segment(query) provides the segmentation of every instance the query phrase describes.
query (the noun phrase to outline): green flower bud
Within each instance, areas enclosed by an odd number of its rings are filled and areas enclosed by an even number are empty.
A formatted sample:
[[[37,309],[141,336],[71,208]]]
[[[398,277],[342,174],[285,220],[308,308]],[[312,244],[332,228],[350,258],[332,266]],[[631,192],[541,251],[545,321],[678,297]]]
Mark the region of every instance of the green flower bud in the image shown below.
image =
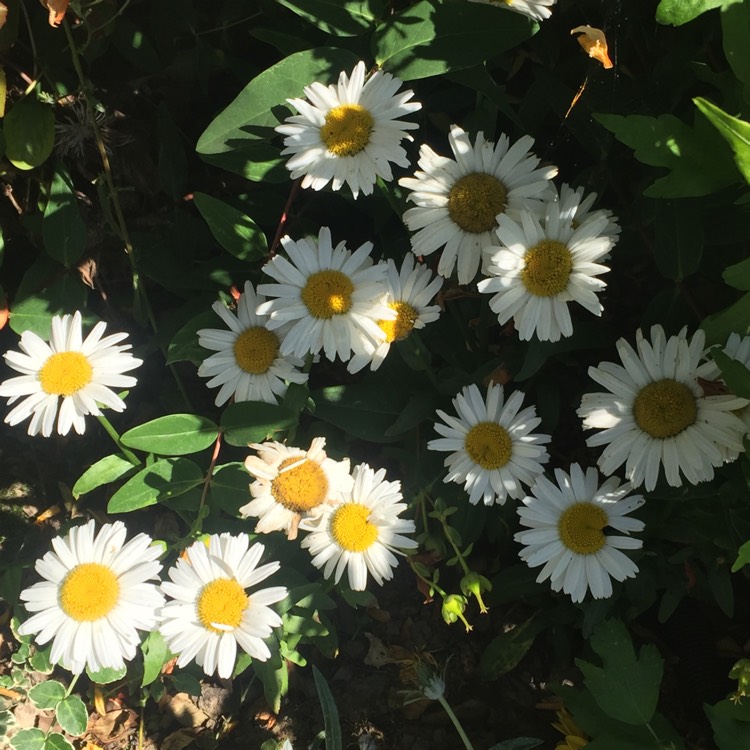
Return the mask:
[[[442,617],[447,624],[451,624],[455,622],[459,619],[463,622],[467,632],[471,631],[472,627],[466,619],[463,614],[467,605],[468,601],[465,596],[455,594],[451,594],[444,598],[442,608]]]
[[[492,584],[487,578],[473,571],[463,577],[460,583],[460,588],[465,597],[475,596],[480,608],[480,613],[488,613],[488,608],[483,601],[482,594],[483,592],[492,590]]]

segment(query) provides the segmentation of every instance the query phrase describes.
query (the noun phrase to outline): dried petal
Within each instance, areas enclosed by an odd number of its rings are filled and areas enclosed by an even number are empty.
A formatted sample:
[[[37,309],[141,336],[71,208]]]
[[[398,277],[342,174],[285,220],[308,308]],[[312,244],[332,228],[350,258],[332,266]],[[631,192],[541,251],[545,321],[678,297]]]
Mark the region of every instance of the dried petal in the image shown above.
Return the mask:
[[[62,21],[66,13],[69,4],[69,0],[40,0],[40,2],[49,12],[49,16],[48,21],[50,26],[54,27],[58,27]]]
[[[605,69],[610,69],[614,66],[608,55],[608,50],[606,38],[604,32],[600,29],[586,25],[573,28],[570,33],[573,34],[580,33],[581,35],[577,37],[579,43],[590,57],[597,59],[602,64]]]

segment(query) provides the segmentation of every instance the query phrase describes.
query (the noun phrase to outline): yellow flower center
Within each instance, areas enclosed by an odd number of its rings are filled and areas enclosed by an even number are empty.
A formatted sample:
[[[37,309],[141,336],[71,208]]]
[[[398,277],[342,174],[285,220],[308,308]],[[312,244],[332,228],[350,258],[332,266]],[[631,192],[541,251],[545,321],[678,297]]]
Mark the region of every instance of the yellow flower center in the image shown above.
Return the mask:
[[[81,622],[98,620],[106,616],[116,605],[119,599],[120,589],[117,577],[111,569],[99,563],[82,563],[73,568],[65,577],[60,587],[59,594],[59,604],[64,613],[74,620]]]
[[[302,300],[312,316],[321,319],[330,319],[335,315],[347,313],[352,304],[351,296],[354,290],[354,285],[347,275],[337,270],[323,270],[310,275],[301,293]]]
[[[332,513],[330,524],[330,533],[336,543],[345,550],[353,552],[362,552],[372,546],[378,538],[378,529],[376,525],[369,522],[370,509],[366,506],[353,502],[349,502],[342,505]]]
[[[196,603],[198,619],[203,626],[211,632],[220,633],[233,630],[240,625],[243,613],[248,605],[249,598],[240,584],[235,579],[217,579],[205,585],[198,596]]]
[[[484,469],[493,470],[505,466],[509,461],[512,455],[512,441],[507,431],[497,423],[491,422],[480,422],[470,429],[464,440],[464,448],[473,462]]]
[[[561,541],[566,548],[577,554],[584,555],[594,554],[606,545],[606,538],[602,531],[608,524],[608,517],[604,510],[599,505],[589,502],[579,502],[568,507],[561,516],[558,522],[558,530]]]
[[[448,209],[450,217],[455,224],[468,233],[482,233],[494,229],[497,225],[496,217],[506,209],[507,190],[503,183],[492,175],[478,172],[466,175],[460,178],[455,182],[448,195]]]
[[[54,353],[48,358],[38,373],[39,381],[44,392],[51,395],[71,396],[90,383],[93,375],[93,369],[87,358],[82,353],[75,351]]]
[[[521,273],[521,280],[528,291],[533,295],[541,297],[552,297],[564,291],[567,287],[572,268],[572,257],[570,251],[564,243],[556,240],[545,239],[527,251],[524,260],[524,267]]]
[[[279,475],[271,482],[271,494],[277,502],[292,511],[299,513],[308,511],[324,502],[328,495],[329,484],[325,473],[318,463],[305,458],[291,457],[283,461],[279,466]]]
[[[325,121],[320,131],[321,138],[329,151],[338,157],[345,157],[354,156],[362,151],[368,145],[374,122],[372,115],[367,109],[358,104],[344,104],[333,108],[326,114]]]
[[[667,438],[676,436],[696,421],[697,411],[696,397],[687,385],[668,378],[645,385],[635,397],[633,408],[633,415],[637,425],[645,432],[655,438]]]
[[[417,312],[412,306],[405,302],[401,301],[390,303],[389,307],[396,311],[397,317],[393,320],[378,320],[378,326],[386,333],[386,341],[389,343],[405,339],[413,329],[418,316]]]
[[[278,354],[280,342],[276,334],[261,326],[247,328],[238,336],[233,345],[233,353],[238,366],[245,372],[252,374],[262,374],[268,371]]]

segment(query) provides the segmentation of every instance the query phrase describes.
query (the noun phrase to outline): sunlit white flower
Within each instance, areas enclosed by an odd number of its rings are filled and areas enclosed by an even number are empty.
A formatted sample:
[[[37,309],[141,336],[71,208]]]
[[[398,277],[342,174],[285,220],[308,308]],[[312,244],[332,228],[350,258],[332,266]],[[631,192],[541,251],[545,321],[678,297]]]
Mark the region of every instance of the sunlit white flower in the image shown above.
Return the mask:
[[[738,362],[746,368],[750,369],[750,336],[741,337],[738,333],[731,333],[725,346],[722,350],[725,354]],[[704,381],[723,381],[723,376],[720,369],[714,360],[710,359],[699,366],[696,372],[699,378]],[[750,430],[750,405],[738,409],[735,413],[744,422],[746,435]],[[732,452],[725,456],[725,460],[732,460],[737,457]],[[702,383],[704,388],[710,388],[711,383]],[[725,384],[721,382],[718,388],[726,388]]]
[[[577,228],[592,218],[603,217],[607,219],[607,223],[601,231],[602,235],[610,238],[613,244],[617,242],[621,231],[617,218],[609,209],[592,209],[597,197],[597,193],[593,192],[586,195],[583,187],[574,188],[564,183],[560,189],[559,199],[561,206],[561,212],[570,211],[573,228]]]
[[[424,144],[420,150],[419,168],[414,178],[402,178],[398,184],[412,191],[407,198],[416,205],[404,213],[403,219],[409,230],[415,232],[410,241],[415,255],[428,255],[443,247],[437,273],[448,278],[458,263],[458,283],[465,284],[472,281],[479,267],[483,249],[496,243],[495,230],[498,226],[497,216],[506,213],[516,216],[521,209],[541,210],[538,200],[544,198],[552,185],[550,181],[557,173],[556,166],[538,167],[540,160],[530,150],[534,140],[526,135],[511,145],[507,135],[501,135],[497,143],[485,139],[483,133],[479,132],[473,145],[467,133],[454,124],[450,130],[449,141],[455,159],[440,156]]]
[[[52,538],[53,549],[36,562],[35,569],[44,580],[22,591],[20,595],[28,611],[34,614],[19,627],[19,635],[32,635],[40,646],[52,640],[50,661],[78,675],[86,666],[92,673],[106,668],[123,669],[125,661],[133,658],[140,643],[139,630],[151,631],[157,623],[157,611],[165,601],[157,586],[146,581],[157,578],[162,566],[158,559],[162,551],[142,532],[126,543],[126,526],[121,522],[104,524],[95,535],[95,524],[93,520],[70,530],[68,536]]]
[[[274,441],[248,446],[258,452],[258,456],[250,455],[245,462],[245,466],[254,480],[250,485],[251,501],[239,509],[242,516],[259,518],[255,528],[255,533],[267,533],[278,530],[284,531],[289,539],[296,539],[298,524],[302,518],[323,504],[337,501],[341,493],[351,490],[353,482],[349,472],[349,458],[339,462],[327,457],[324,437],[313,438],[309,449],[289,447]]]
[[[83,341],[81,313],[77,311],[74,315],[54,316],[51,321],[51,334],[49,344],[30,330],[22,333],[19,345],[22,352],[9,351],[4,354],[7,365],[23,375],[8,379],[0,384],[0,396],[8,397],[8,406],[21,398],[24,399],[5,416],[5,423],[15,425],[31,417],[27,434],[50,436],[57,416],[57,432],[64,436],[72,426],[79,435],[85,432],[85,415],[101,415],[99,406],[103,405],[119,412],[124,410],[126,404],[110,388],[128,388],[136,384],[136,378],[122,374],[137,367],[143,362],[129,354],[130,345],[117,345],[129,334],[119,333],[101,338],[107,326],[104,322],[98,322]]]
[[[439,451],[452,451],[444,462],[449,471],[443,482],[464,483],[471,504],[477,504],[481,500],[486,505],[503,504],[508,496],[515,499],[523,498],[525,491],[522,485],[532,485],[550,457],[543,445],[550,442],[550,436],[531,432],[541,423],[532,405],[521,410],[524,394],[519,391],[513,392],[505,403],[503,386],[494,383],[489,386],[485,402],[476,384],[461,390],[453,401],[458,419],[438,409],[437,413],[446,424],[435,423],[435,430],[444,437],[428,441],[428,449]]]
[[[619,479],[610,476],[600,487],[598,471],[594,468],[584,470],[577,464],[572,464],[569,475],[560,469],[555,470],[556,484],[541,475],[518,509],[521,524],[531,528],[516,533],[514,539],[525,547],[518,554],[531,568],[544,565],[537,579],[539,583],[549,578],[552,589],[570,595],[574,602],[582,602],[588,590],[596,600],[612,596],[611,578],[620,581],[636,575],[638,568],[621,550],[641,548],[642,542],[629,536],[631,532],[640,532],[645,524],[626,515],[645,503],[641,496],[630,495],[632,488],[629,482],[621,485]],[[607,527],[626,536],[604,533]]]
[[[388,271],[386,281],[388,306],[395,312],[396,318],[392,320],[382,320],[377,322],[385,334],[385,339],[372,349],[372,353],[355,355],[349,361],[348,370],[353,373],[359,371],[369,363],[371,371],[377,370],[385,359],[392,343],[407,338],[413,329],[422,329],[425,325],[438,319],[440,312],[440,305],[428,305],[442,285],[442,279],[434,276],[427,266],[415,262],[414,256],[410,254],[403,259],[400,271],[393,260],[387,260]]]
[[[282,355],[303,356],[308,353],[318,354],[322,349],[327,359],[348,361],[351,354],[365,354],[385,339],[385,332],[378,326],[378,321],[394,319],[397,314],[385,304],[386,289],[385,282],[387,266],[383,263],[373,265],[370,256],[373,243],[367,242],[351,253],[343,241],[333,248],[330,229],[322,227],[317,242],[307,238],[295,241],[285,236],[281,241],[289,259],[277,254],[263,268],[264,272],[279,283],[259,285],[258,292],[272,298],[259,305],[257,313],[271,317],[265,325],[272,331],[284,327],[286,334],[279,349]]]
[[[264,640],[272,636],[272,629],[281,625],[281,617],[268,606],[284,599],[289,591],[282,586],[246,591],[276,572],[281,565],[277,561],[257,567],[265,548],[258,542],[249,547],[248,534],[232,534],[211,535],[207,543],[199,541],[192,544],[168,571],[170,581],[162,582],[162,590],[170,599],[162,609],[159,629],[171,651],[178,655],[177,665],[182,667],[194,660],[209,676],[217,672],[220,678],[229,679],[234,669],[238,645],[255,660],[265,661],[272,655]]]
[[[198,375],[212,378],[206,383],[209,388],[220,386],[215,402],[220,407],[233,396],[236,401],[261,401],[275,404],[286,393],[288,382],[306,383],[308,375],[298,370],[303,364],[303,360],[292,356],[280,357],[279,350],[282,338],[279,331],[271,331],[266,325],[269,317],[257,314],[256,308],[265,301],[265,297],[255,292],[251,283],[246,281],[243,294],[238,298],[236,315],[221,302],[215,302],[212,307],[215,312],[226,324],[229,330],[215,329],[202,329],[198,331],[199,345],[216,353],[205,359],[199,368]]]
[[[492,5],[507,9],[526,16],[537,21],[543,21],[551,16],[551,8],[556,4],[557,0],[471,0],[469,1]]]
[[[609,221],[604,215],[593,216],[575,229],[573,225],[574,202],[550,202],[541,220],[531,213],[523,212],[518,221],[507,215],[501,215],[496,233],[501,246],[488,249],[486,271],[489,277],[476,285],[481,293],[492,294],[489,304],[502,324],[513,318],[521,340],[529,340],[534,336],[543,341],[557,341],[574,333],[568,306],[568,302],[576,302],[595,315],[601,315],[602,307],[597,295],[607,284],[596,277],[610,269],[596,262],[606,256],[612,247],[612,239],[603,233]]]
[[[340,503],[319,506],[319,513],[300,522],[300,528],[310,532],[302,541],[301,546],[308,549],[313,557],[312,563],[323,570],[324,578],[333,577],[337,584],[347,568],[349,585],[354,590],[365,590],[368,572],[379,585],[392,578],[397,559],[393,553],[418,547],[417,542],[405,535],[415,532],[415,521],[397,517],[408,507],[403,501],[400,482],[385,481],[385,470],[374,471],[366,464],[360,464],[352,471],[353,487],[341,495]]]
[[[721,465],[728,454],[735,456],[742,450],[742,437],[746,426],[732,412],[747,405],[749,401],[730,395],[705,395],[697,379],[697,368],[704,350],[705,336],[700,329],[689,340],[684,329],[677,335],[667,338],[662,326],[656,325],[651,328],[651,343],[647,341],[640,329],[636,335],[637,353],[624,338],[616,342],[622,365],[604,361],[588,371],[591,378],[609,391],[584,394],[578,413],[585,427],[600,430],[587,439],[588,446],[606,446],[597,463],[603,473],[608,476],[625,463],[625,475],[635,488],[643,484],[648,491],[656,486],[661,466],[670,486],[682,486],[682,474],[692,485],[712,479],[715,467]]]
[[[417,128],[418,124],[397,119],[421,109],[421,104],[409,101],[413,95],[411,89],[398,93],[402,82],[389,73],[377,70],[365,82],[365,64],[359,61],[350,77],[342,71],[337,85],[325,85],[316,81],[303,89],[307,99],[288,99],[299,114],[287,118],[283,124],[276,127],[276,131],[286,136],[282,155],[292,154],[286,165],[293,179],[303,176],[302,187],[319,190],[331,181],[333,190],[339,190],[344,183],[348,184],[355,199],[360,191],[366,195],[371,194],[377,177],[389,181],[393,179],[390,162],[408,168],[406,153],[401,144],[402,139],[413,140],[406,131]]]

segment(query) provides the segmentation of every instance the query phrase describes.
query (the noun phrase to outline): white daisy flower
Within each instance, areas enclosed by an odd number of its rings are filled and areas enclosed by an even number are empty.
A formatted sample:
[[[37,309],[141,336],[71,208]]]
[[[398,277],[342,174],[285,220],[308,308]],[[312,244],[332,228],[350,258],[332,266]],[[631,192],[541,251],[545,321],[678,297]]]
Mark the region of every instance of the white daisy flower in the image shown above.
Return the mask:
[[[531,433],[541,422],[533,405],[521,410],[524,394],[519,391],[513,392],[504,404],[504,386],[490,383],[485,402],[475,384],[464,388],[453,400],[458,419],[438,409],[437,413],[446,424],[435,423],[435,430],[444,437],[428,441],[428,449],[439,451],[452,451],[443,464],[450,470],[443,482],[463,483],[471,504],[477,504],[481,498],[485,505],[503,504],[508,496],[518,500],[526,494],[522,484],[531,485],[542,471],[549,456],[543,445],[551,442],[549,435]]]
[[[641,496],[630,495],[632,488],[629,482],[621,485],[619,479],[611,476],[599,487],[599,475],[595,467],[584,470],[577,464],[572,464],[569,475],[560,469],[555,470],[556,484],[541,475],[518,510],[521,524],[531,528],[516,533],[514,539],[525,547],[518,554],[531,568],[544,565],[536,581],[541,582],[549,578],[552,589],[570,595],[574,602],[582,602],[589,590],[595,599],[609,598],[613,591],[610,578],[621,581],[634,576],[638,570],[636,564],[620,550],[627,549],[640,549],[642,542],[629,536],[631,532],[642,532],[644,523],[626,515],[645,503]],[[604,534],[607,527],[626,536]]]
[[[513,318],[521,340],[530,340],[534,335],[541,341],[557,341],[574,333],[568,306],[568,302],[576,302],[595,315],[601,315],[602,308],[597,295],[607,284],[596,277],[610,269],[596,262],[608,254],[612,246],[612,239],[602,233],[609,222],[605,215],[593,216],[575,229],[572,222],[574,203],[554,201],[548,204],[542,221],[529,212],[523,212],[517,221],[506,215],[500,216],[496,234],[502,246],[488,248],[486,272],[490,277],[479,282],[477,286],[480,292],[494,295],[488,302],[502,324]]]
[[[440,305],[428,305],[442,286],[442,278],[436,278],[427,266],[415,262],[414,256],[410,254],[404,258],[400,271],[393,260],[387,260],[387,305],[397,314],[394,320],[382,320],[377,322],[385,334],[385,339],[369,353],[355,355],[349,361],[347,370],[352,373],[359,371],[369,363],[371,371],[377,370],[385,359],[393,342],[402,340],[408,337],[413,329],[422,329],[426,324],[436,321],[440,314]]]
[[[216,302],[211,306],[216,313],[227,325],[230,330],[204,329],[198,331],[199,345],[216,352],[205,360],[199,368],[198,375],[212,378],[206,383],[209,388],[220,386],[215,402],[220,407],[233,396],[236,401],[259,401],[275,404],[286,392],[289,382],[305,383],[309,375],[296,369],[303,366],[303,360],[292,356],[281,357],[279,353],[282,338],[279,331],[268,330],[268,316],[258,315],[255,309],[265,301],[265,297],[255,292],[249,280],[244,286],[244,291],[237,302],[237,313],[233,313],[221,302]]]
[[[506,212],[515,215],[524,208],[539,209],[538,200],[544,199],[552,184],[549,180],[557,174],[557,167],[538,167],[540,160],[530,150],[534,140],[529,136],[524,136],[512,145],[506,135],[501,135],[497,143],[485,139],[480,131],[473,146],[467,133],[453,124],[448,140],[456,160],[440,156],[425,144],[420,148],[419,171],[411,178],[401,178],[398,184],[412,191],[408,197],[416,206],[405,211],[403,219],[409,230],[416,232],[410,240],[415,256],[428,255],[443,247],[437,273],[449,278],[458,262],[458,280],[461,285],[471,282],[477,273],[482,257],[482,249],[496,243],[494,232],[498,226],[497,216]]]
[[[586,195],[583,187],[573,188],[567,184],[563,183],[560,189],[559,199],[561,206],[561,212],[570,211],[572,225],[575,230],[591,218],[606,217],[607,223],[600,233],[604,236],[609,237],[614,245],[618,241],[621,230],[617,218],[609,209],[592,209],[597,197],[597,193],[593,192]]]
[[[171,651],[178,655],[177,665],[181,668],[193,660],[210,676],[217,672],[220,678],[228,679],[234,670],[238,645],[256,661],[265,661],[272,655],[264,640],[271,636],[272,629],[281,625],[281,617],[268,606],[284,599],[289,592],[282,586],[245,591],[279,570],[280,562],[273,562],[257,567],[265,548],[260,542],[249,547],[248,534],[233,535],[225,533],[211,536],[207,543],[199,541],[192,544],[168,571],[170,581],[162,582],[162,590],[170,599],[162,609],[159,629]]]
[[[704,351],[705,335],[700,329],[688,340],[685,327],[677,336],[667,338],[661,325],[651,327],[651,344],[639,329],[636,335],[637,353],[623,338],[616,342],[622,365],[605,361],[589,369],[589,376],[609,391],[585,394],[578,412],[585,427],[601,430],[587,439],[587,446],[606,446],[598,461],[599,469],[608,476],[625,463],[625,476],[635,488],[643,484],[648,491],[655,488],[661,466],[669,484],[678,488],[683,484],[681,474],[692,484],[713,479],[715,467],[720,466],[728,454],[739,455],[745,426],[733,411],[747,406],[748,401],[731,395],[705,395],[697,379],[697,368]]]
[[[22,401],[6,415],[4,422],[15,425],[31,417],[27,434],[51,436],[57,415],[57,432],[65,436],[72,426],[78,434],[85,434],[85,415],[101,415],[99,404],[120,412],[125,409],[125,404],[110,388],[129,388],[136,384],[136,378],[122,374],[139,366],[143,362],[129,354],[130,345],[117,345],[129,334],[119,333],[101,338],[107,326],[104,322],[98,322],[83,341],[81,313],[77,311],[74,315],[54,316],[51,322],[51,335],[49,344],[29,330],[22,333],[19,345],[22,352],[9,351],[4,354],[7,365],[23,374],[0,383],[0,396],[9,398],[8,405],[23,397]]]
[[[280,348],[281,355],[303,356],[309,353],[317,354],[322,350],[329,361],[337,357],[346,362],[352,354],[364,354],[386,338],[377,321],[395,319],[396,313],[385,304],[387,264],[373,264],[370,255],[373,243],[367,242],[351,253],[342,241],[334,248],[332,244],[330,230],[324,226],[320,230],[317,244],[308,238],[296,241],[284,236],[281,242],[290,260],[276,254],[263,268],[266,274],[280,283],[259,285],[258,292],[273,298],[259,305],[257,313],[271,317],[265,325],[271,330],[282,328],[287,331]]]
[[[34,614],[19,627],[19,635],[34,635],[37,644],[42,645],[52,640],[50,660],[77,675],[87,668],[94,673],[105,668],[122,669],[125,661],[133,658],[140,643],[139,630],[151,631],[157,623],[157,611],[165,601],[157,586],[146,581],[157,578],[162,566],[158,559],[162,550],[145,534],[139,534],[125,544],[126,526],[120,521],[103,525],[95,536],[95,524],[93,520],[70,530],[68,536],[52,538],[53,549],[36,562],[35,569],[44,580],[22,591],[20,595],[28,611]]]
[[[492,5],[507,9],[526,16],[536,21],[543,21],[551,16],[551,8],[556,4],[557,0],[471,0],[469,1]]]
[[[750,336],[741,337],[738,333],[731,333],[725,346],[722,350],[726,355],[737,361],[750,370]],[[726,389],[721,371],[714,360],[709,360],[698,366],[697,373],[704,391],[712,388]],[[745,425],[745,434],[750,433],[750,405],[739,409],[735,412]],[[732,460],[738,456],[730,453],[725,456],[725,460]],[[721,381],[718,385],[703,381]]]
[[[409,101],[415,92],[408,90],[398,93],[402,82],[389,73],[377,71],[365,81],[365,64],[359,61],[350,77],[342,71],[337,85],[325,85],[316,81],[303,89],[307,99],[287,99],[299,114],[287,118],[283,124],[276,127],[276,131],[286,136],[282,155],[293,154],[286,165],[293,179],[303,176],[302,187],[320,190],[331,181],[333,190],[338,190],[347,182],[355,199],[360,191],[366,195],[371,194],[377,177],[389,181],[393,179],[390,162],[402,167],[409,167],[406,152],[400,144],[403,139],[412,140],[406,131],[418,128],[417,124],[396,119],[421,109],[421,104]]]
[[[295,539],[300,520],[320,506],[338,499],[339,494],[351,490],[353,482],[349,472],[349,459],[339,462],[327,457],[325,450],[325,438],[313,438],[309,450],[287,446],[274,441],[248,446],[258,452],[259,456],[248,456],[244,465],[255,480],[249,485],[253,500],[239,509],[243,517],[255,517],[259,519],[255,528],[255,533],[268,533],[279,530],[284,531],[289,539]]]
[[[348,581],[352,590],[358,591],[366,588],[368,571],[379,585],[392,578],[397,559],[393,554],[405,549],[415,549],[418,543],[406,535],[415,532],[415,521],[397,518],[408,507],[402,500],[400,481],[385,481],[385,470],[374,471],[366,464],[360,464],[352,471],[353,487],[340,495],[340,502],[334,505],[319,506],[319,513],[302,521],[299,527],[310,532],[302,541],[301,546],[310,550],[313,565],[322,569],[325,578],[334,577],[335,584],[339,582],[345,568],[348,569]]]

